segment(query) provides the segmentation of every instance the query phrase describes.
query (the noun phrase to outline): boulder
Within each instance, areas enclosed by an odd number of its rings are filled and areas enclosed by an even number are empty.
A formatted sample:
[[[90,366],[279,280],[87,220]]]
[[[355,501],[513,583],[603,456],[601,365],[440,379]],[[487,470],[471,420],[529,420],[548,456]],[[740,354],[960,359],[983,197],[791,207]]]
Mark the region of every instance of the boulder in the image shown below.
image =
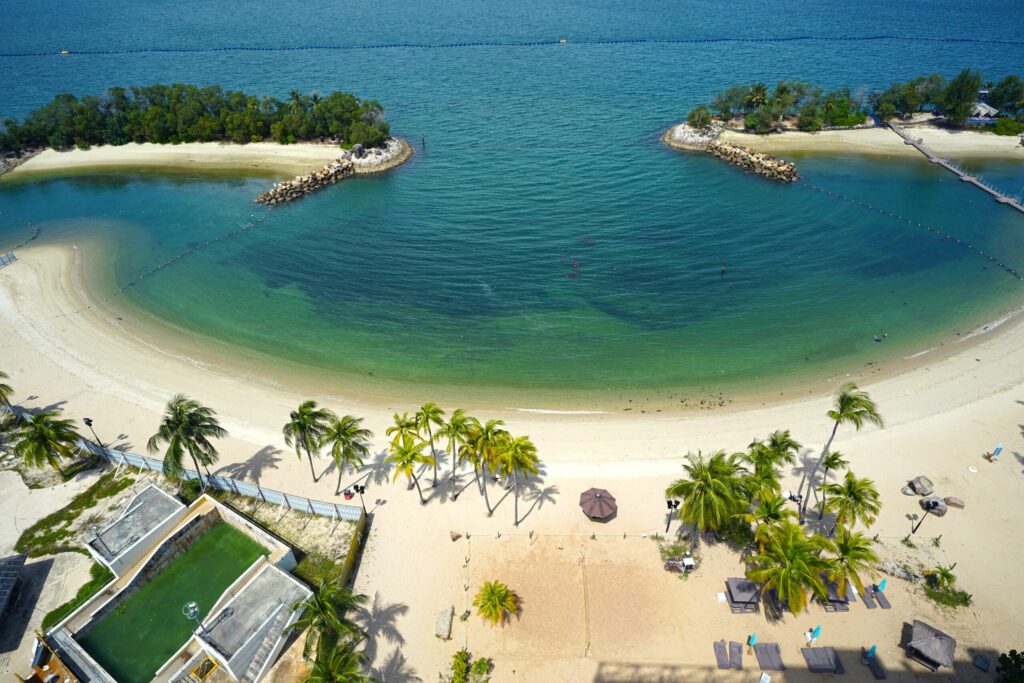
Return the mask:
[[[462,534],[454,531],[450,531],[450,537],[452,542],[455,542],[459,540],[462,536]]]
[[[940,498],[936,496],[929,496],[921,499],[920,502],[922,509],[926,510],[939,517],[943,517],[948,510],[947,504]]]
[[[964,509],[965,505],[964,501],[956,497],[949,496],[943,499],[945,504],[949,507],[953,508]]]
[[[362,158],[365,153],[365,150],[362,144],[356,143],[358,144],[353,145],[351,150],[355,158]]]
[[[438,614],[435,623],[435,636],[442,640],[448,640],[451,636],[451,631],[454,614],[454,607],[450,606]]]
[[[908,496],[915,496],[917,495],[913,488],[909,486],[905,486],[901,489],[901,493]]]
[[[879,569],[884,573],[894,577],[909,581],[915,581],[920,580],[920,576],[913,573],[909,569],[895,561],[884,561],[879,565]]]
[[[934,489],[933,483],[926,476],[918,476],[910,481],[910,485],[918,495],[927,496],[931,495],[933,493]]]

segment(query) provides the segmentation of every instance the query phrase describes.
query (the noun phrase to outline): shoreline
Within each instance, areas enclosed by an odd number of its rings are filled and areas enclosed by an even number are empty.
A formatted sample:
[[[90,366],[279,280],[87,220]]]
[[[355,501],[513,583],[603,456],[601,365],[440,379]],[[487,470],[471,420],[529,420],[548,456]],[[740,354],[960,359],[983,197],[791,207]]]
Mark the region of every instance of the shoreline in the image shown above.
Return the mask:
[[[761,153],[785,155],[833,155],[852,154],[870,156],[916,158],[926,161],[925,157],[890,129],[882,127],[870,127],[806,132],[793,130],[763,135],[723,129],[718,140],[744,146]],[[1009,160],[1024,162],[1024,147],[1017,136],[1002,136],[974,131],[953,131],[926,124],[916,124],[907,129],[939,154],[956,159]],[[662,142],[673,149],[692,151],[698,148],[679,142],[672,134],[683,122],[669,127],[661,136]]]
[[[247,175],[274,177],[307,173],[341,157],[346,151],[333,144],[303,143],[284,145],[273,142],[261,142],[242,145],[218,142],[177,144],[131,143],[120,146],[99,146],[84,150],[59,151],[51,149],[44,150],[21,163],[0,178],[0,182],[13,180],[20,181],[71,174],[119,171],[141,171],[212,173],[241,173]],[[366,175],[383,172],[401,166],[413,156],[413,148],[402,138],[390,138],[398,143],[398,151],[380,162],[356,164],[356,175]]]

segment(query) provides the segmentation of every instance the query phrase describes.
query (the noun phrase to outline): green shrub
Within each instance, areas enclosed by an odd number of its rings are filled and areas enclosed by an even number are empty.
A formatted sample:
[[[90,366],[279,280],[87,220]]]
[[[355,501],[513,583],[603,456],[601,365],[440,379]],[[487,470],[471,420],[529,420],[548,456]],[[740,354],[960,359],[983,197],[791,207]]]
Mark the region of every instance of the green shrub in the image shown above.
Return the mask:
[[[924,589],[926,596],[937,604],[949,607],[964,607],[969,606],[972,602],[972,596],[964,591],[951,587],[935,587],[926,585]]]
[[[467,683],[469,679],[469,673],[470,653],[464,648],[456,652],[453,657],[452,668],[452,683]]]
[[[90,569],[90,580],[78,590],[74,598],[62,604],[44,616],[42,623],[43,632],[47,630],[58,623],[90,599],[115,577],[107,567],[99,563],[94,563]]]
[[[84,511],[93,507],[101,500],[116,495],[134,483],[135,479],[126,475],[116,479],[113,472],[108,472],[100,477],[91,487],[72,500],[68,505],[38,521],[23,532],[15,543],[16,552],[28,553],[31,558],[63,552],[77,552],[89,554],[77,544],[71,546],[67,541],[72,540],[75,534],[71,528],[73,523]]]
[[[771,111],[765,107],[761,107],[745,117],[745,128],[759,134],[763,134],[769,132],[773,127],[774,123]]]
[[[755,539],[755,532],[749,523],[737,518],[732,518],[725,526],[716,533],[720,539],[728,541],[742,548],[746,547],[753,543]]]
[[[1000,683],[1024,683],[1024,654],[1015,650],[1011,650],[1007,653],[1000,653],[996,667],[997,679]]]
[[[322,554],[314,552],[303,557],[294,568],[293,573],[308,584],[312,586],[318,586],[322,580],[333,582],[337,581],[343,572],[344,565],[340,562],[335,562],[330,558]]]
[[[712,120],[711,113],[705,105],[700,105],[690,111],[687,117],[687,123],[694,128],[706,128],[711,125]]]
[[[481,657],[475,660],[472,665],[471,670],[474,683],[483,683],[489,680],[489,675],[493,667],[493,665],[490,659]]]
[[[817,106],[813,105],[809,105],[801,110],[797,124],[798,129],[807,132],[812,132],[820,130],[823,124]]]
[[[1020,121],[1006,117],[998,118],[997,122],[988,129],[996,135],[1011,136],[1019,135],[1024,132],[1024,121]]]

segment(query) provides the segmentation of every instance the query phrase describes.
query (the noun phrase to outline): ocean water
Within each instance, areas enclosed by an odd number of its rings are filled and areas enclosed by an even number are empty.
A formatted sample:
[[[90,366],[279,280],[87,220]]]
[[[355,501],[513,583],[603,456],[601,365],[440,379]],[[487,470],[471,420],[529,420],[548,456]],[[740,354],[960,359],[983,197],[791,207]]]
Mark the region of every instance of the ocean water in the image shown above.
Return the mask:
[[[363,6],[251,3],[227,16],[221,2],[76,4],[58,15],[40,6],[3,1],[0,12],[14,28],[1,53],[178,49],[192,51],[0,57],[0,116],[20,116],[59,92],[97,93],[109,86],[163,82],[215,83],[283,97],[289,90],[347,90],[382,101],[395,132],[414,143],[418,153],[408,165],[384,175],[351,180],[294,204],[268,211],[251,203],[268,179],[121,173],[0,185],[0,248],[27,237],[26,220],[40,226],[42,241],[102,238],[110,251],[102,278],[119,305],[144,311],[187,331],[200,353],[205,337],[339,375],[498,393],[505,387],[587,394],[767,385],[856,369],[883,358],[907,355],[1020,305],[1024,285],[978,251],[1024,273],[1024,217],[919,160],[797,157],[804,184],[779,186],[702,156],[679,154],[660,145],[659,134],[717,91],[741,81],[800,78],[829,87],[882,88],[892,81],[932,71],[950,75],[969,65],[995,79],[1024,65],[1024,4],[1004,2],[903,2],[870,8],[839,2],[802,3],[532,2],[381,2]],[[1012,193],[1024,189],[1024,167],[1010,162],[966,163]],[[173,266],[152,270],[191,249]],[[317,45],[344,49],[279,49]],[[568,44],[525,44],[564,38]]]

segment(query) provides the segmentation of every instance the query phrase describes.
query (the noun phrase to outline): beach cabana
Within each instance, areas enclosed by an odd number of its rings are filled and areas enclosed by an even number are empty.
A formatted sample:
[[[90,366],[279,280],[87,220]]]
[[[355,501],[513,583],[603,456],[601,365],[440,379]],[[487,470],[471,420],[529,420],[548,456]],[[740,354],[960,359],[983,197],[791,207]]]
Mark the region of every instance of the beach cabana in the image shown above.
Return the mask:
[[[609,519],[615,515],[617,511],[617,506],[615,498],[607,490],[595,488],[591,488],[581,494],[579,503],[581,508],[585,515],[591,519],[598,520],[605,520]]]
[[[941,666],[952,668],[956,646],[956,641],[950,636],[919,620],[914,620],[910,638],[906,648],[908,656],[933,671],[937,670]]]
[[[730,578],[726,580],[727,591],[725,592],[732,613],[752,613],[757,611],[759,599],[759,590],[756,584],[744,578]]]
[[[807,664],[809,671],[813,673],[827,673],[844,674],[844,669],[834,648],[830,647],[815,647],[813,648],[801,648],[801,652]]]

